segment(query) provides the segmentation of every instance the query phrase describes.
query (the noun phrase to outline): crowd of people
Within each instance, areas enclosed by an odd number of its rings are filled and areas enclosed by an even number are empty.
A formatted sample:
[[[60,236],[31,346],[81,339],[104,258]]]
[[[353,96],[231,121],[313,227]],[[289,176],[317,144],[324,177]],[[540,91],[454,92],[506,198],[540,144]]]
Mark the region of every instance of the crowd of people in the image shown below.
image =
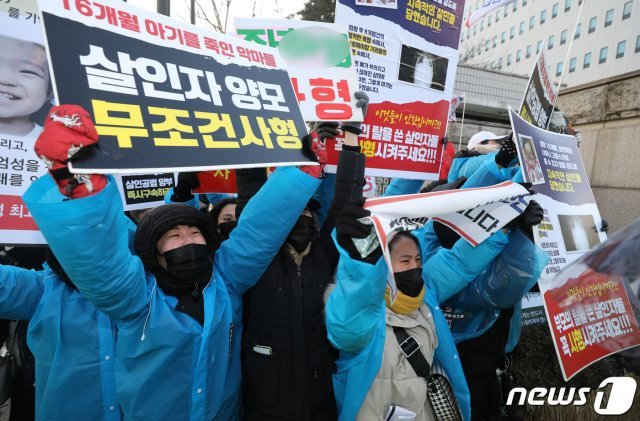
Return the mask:
[[[85,149],[99,141],[89,113],[77,106],[54,106],[34,147],[50,171],[32,184],[23,198],[50,247],[41,271],[10,265],[0,265],[0,318],[28,321],[27,342],[34,361],[36,419],[353,420],[396,419],[435,420],[493,420],[504,415],[500,373],[505,372],[505,355],[516,346],[520,331],[520,301],[536,282],[548,258],[533,242],[531,228],[542,221],[543,209],[533,199],[521,215],[475,248],[444,224],[431,221],[418,230],[399,232],[390,243],[391,268],[387,266],[377,242],[363,251],[356,240],[371,236],[372,226],[362,222],[369,215],[363,194],[366,159],[359,146],[360,123],[317,122],[313,132],[303,139],[304,153],[315,162],[307,166],[279,168],[268,176],[264,168],[237,170],[237,195],[209,195],[205,198],[191,192],[199,185],[196,173],[181,173],[165,204],[140,214],[125,216],[113,177],[95,174],[79,176],[69,173],[66,165],[81,144]],[[513,139],[482,132],[471,138],[468,149],[454,159],[448,178],[423,186],[422,180],[393,180],[385,195],[393,195],[493,185],[506,180],[523,182]],[[345,137],[335,175],[324,174],[324,139],[340,134]],[[393,301],[387,285],[387,272],[393,272],[399,293]],[[368,97],[356,92],[357,105],[366,113]],[[16,347],[7,337],[8,351]]]

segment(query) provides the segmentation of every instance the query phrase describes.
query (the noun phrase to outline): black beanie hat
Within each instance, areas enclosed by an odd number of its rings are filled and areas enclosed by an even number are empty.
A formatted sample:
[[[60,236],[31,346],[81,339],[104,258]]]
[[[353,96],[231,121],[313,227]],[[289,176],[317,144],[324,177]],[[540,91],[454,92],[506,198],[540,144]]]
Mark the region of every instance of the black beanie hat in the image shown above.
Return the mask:
[[[216,244],[216,237],[214,228],[211,219],[206,215],[197,209],[189,205],[176,203],[159,206],[145,213],[141,218],[136,231],[134,239],[134,249],[136,253],[141,259],[146,269],[155,274],[160,268],[157,258],[158,253],[156,245],[158,241],[166,231],[179,225],[195,226],[199,228],[204,237],[207,244],[213,254]]]

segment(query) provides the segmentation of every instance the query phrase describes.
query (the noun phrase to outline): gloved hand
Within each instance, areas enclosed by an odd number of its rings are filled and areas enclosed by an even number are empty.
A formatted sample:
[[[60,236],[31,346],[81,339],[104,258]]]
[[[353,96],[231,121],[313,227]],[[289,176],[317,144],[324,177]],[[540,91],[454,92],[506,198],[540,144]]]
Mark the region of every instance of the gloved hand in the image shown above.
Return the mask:
[[[178,175],[177,185],[174,188],[174,192],[171,198],[171,202],[186,202],[195,198],[191,191],[200,186],[200,182],[198,178],[198,172],[180,172]]]
[[[78,105],[62,105],[51,108],[43,129],[34,146],[35,153],[42,159],[56,182],[61,193],[70,198],[79,198],[91,195],[96,193],[106,186],[107,180],[104,175],[90,174],[71,174],[67,167],[68,162],[76,159],[91,146],[98,142],[98,135],[88,112]]]
[[[514,230],[519,228],[526,232],[532,227],[539,224],[543,220],[544,216],[544,210],[537,201],[531,200],[526,208],[523,213],[507,224],[504,228]]]
[[[537,194],[530,188],[532,187],[532,183],[528,182],[520,182],[522,183],[517,183],[520,185],[525,188],[526,188],[530,195]]]
[[[600,229],[597,228],[597,226],[593,226],[594,229],[597,234],[598,231],[607,233],[609,229],[609,225],[607,220],[603,219],[602,220]]]
[[[340,123],[332,121],[323,121],[321,122],[316,122],[314,127],[314,131],[316,132],[320,142],[324,144],[326,138],[334,138],[340,134],[339,129]]]
[[[495,158],[495,163],[505,168],[509,166],[510,162],[517,156],[517,151],[515,143],[513,141],[513,132],[504,140],[500,149]]]
[[[358,91],[353,94],[356,99],[356,107],[362,109],[363,117],[366,117],[367,109],[368,111],[369,98],[367,94],[363,92]],[[341,127],[343,131],[351,132],[359,136],[362,132],[361,127],[362,122],[343,122]]]
[[[350,202],[344,207],[336,219],[336,235],[338,244],[348,252],[351,258],[373,264],[379,259],[382,253],[380,246],[363,259],[355,245],[352,238],[365,238],[371,234],[372,225],[366,225],[358,221],[358,219],[370,216],[370,212],[362,207],[366,200],[362,197]]]
[[[312,138],[309,134],[302,139],[303,148],[302,146],[302,152],[304,156],[320,164],[321,165],[315,165],[301,166],[300,170],[315,178],[322,178],[324,175],[324,168],[327,162],[327,151],[317,138]]]

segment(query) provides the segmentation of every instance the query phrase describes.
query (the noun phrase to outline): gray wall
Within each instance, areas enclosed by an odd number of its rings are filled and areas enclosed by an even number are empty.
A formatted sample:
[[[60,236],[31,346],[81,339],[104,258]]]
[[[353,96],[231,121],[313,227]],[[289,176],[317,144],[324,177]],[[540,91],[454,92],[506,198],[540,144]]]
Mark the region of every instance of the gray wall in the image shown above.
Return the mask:
[[[564,113],[567,118],[581,134],[581,153],[602,217],[609,222],[611,229],[610,233],[620,229],[632,221],[640,217],[640,71],[562,91],[558,100],[558,106]]]

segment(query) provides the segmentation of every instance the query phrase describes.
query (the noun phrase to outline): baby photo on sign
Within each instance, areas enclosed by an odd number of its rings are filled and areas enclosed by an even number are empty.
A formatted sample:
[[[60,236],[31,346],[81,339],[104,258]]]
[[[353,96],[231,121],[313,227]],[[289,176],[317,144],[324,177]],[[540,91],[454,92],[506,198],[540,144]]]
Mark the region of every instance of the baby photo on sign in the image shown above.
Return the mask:
[[[0,133],[17,137],[36,138],[42,130],[41,125],[51,104],[52,92],[46,54],[44,46],[28,41],[24,41],[0,33],[0,50],[4,53],[0,54]]]
[[[402,46],[398,76],[398,80],[416,85],[421,87],[444,91],[445,87],[448,62],[449,59],[405,45]]]
[[[363,6],[377,7],[382,8],[397,9],[398,5],[397,4],[397,0],[356,0],[355,3],[356,5]]]
[[[523,155],[524,170],[525,181],[529,182],[535,185],[538,184],[543,184],[545,181],[539,160],[533,143],[533,139],[529,136],[519,135],[519,148]]]

